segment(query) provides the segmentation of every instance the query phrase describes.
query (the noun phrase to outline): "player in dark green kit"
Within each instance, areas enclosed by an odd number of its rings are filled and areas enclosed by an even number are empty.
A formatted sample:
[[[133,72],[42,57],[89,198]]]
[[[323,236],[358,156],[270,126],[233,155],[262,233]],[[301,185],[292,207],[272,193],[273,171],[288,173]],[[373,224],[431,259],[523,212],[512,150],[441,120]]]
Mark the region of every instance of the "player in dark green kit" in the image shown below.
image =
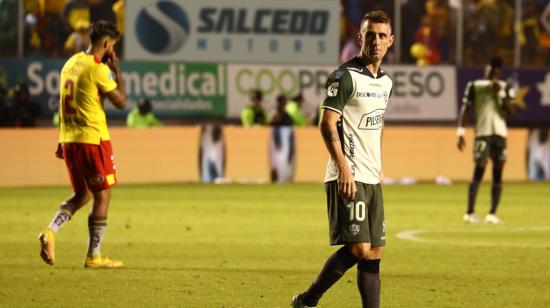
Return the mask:
[[[394,39],[391,30],[391,19],[384,11],[374,11],[366,14],[363,18],[358,38],[361,48],[359,55],[341,66],[329,76],[326,86],[327,97],[322,105],[323,111],[320,125],[322,136],[330,156],[325,177],[325,181],[331,245],[344,245],[329,257],[319,275],[306,291],[292,298],[292,307],[315,307],[324,293],[343,276],[346,271],[357,264],[357,283],[363,307],[380,307],[380,285],[379,270],[382,248],[385,244],[385,225],[382,193],[380,185],[381,165],[381,143],[384,115],[392,89],[392,81],[380,67],[383,58]]]
[[[463,217],[464,222],[478,223],[479,219],[474,212],[476,196],[489,158],[491,158],[493,165],[493,181],[491,189],[491,206],[489,212],[485,217],[485,223],[499,224],[500,220],[496,214],[502,191],[502,174],[506,159],[506,140],[507,134],[506,115],[512,115],[515,111],[514,104],[515,94],[514,87],[505,81],[500,79],[502,74],[502,60],[494,57],[486,67],[484,78],[468,82],[463,99],[463,103],[459,117],[457,145],[458,149],[462,151],[465,147],[465,140],[464,136],[469,110],[473,109],[475,113],[475,135],[474,154],[475,166],[473,176],[469,186],[468,193],[467,210]]]

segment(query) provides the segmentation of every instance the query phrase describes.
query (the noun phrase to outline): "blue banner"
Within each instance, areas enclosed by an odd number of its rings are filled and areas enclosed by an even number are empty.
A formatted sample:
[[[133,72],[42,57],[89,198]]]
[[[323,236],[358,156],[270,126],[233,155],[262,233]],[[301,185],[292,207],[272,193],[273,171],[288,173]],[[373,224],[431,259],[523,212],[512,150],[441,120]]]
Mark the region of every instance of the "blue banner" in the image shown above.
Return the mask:
[[[226,65],[215,63],[187,63],[176,61],[153,62],[143,61],[121,61],[120,65],[129,103],[125,110],[118,110],[106,100],[105,109],[108,115],[123,116],[131,109],[140,98],[147,98],[151,100],[156,114],[162,116],[200,116],[225,117],[227,112],[226,77]],[[44,115],[51,115],[58,109],[60,72],[66,60],[32,59],[0,59],[0,82],[10,87],[18,83],[27,83],[32,101],[39,104]]]

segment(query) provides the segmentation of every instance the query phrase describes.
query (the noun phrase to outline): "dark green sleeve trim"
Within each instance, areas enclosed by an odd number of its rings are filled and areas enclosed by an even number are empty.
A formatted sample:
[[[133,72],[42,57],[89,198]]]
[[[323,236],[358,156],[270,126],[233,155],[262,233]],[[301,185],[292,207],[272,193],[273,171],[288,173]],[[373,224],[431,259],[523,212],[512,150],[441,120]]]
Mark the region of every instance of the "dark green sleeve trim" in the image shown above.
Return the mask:
[[[462,101],[465,105],[466,104],[475,102],[475,88],[473,82],[469,81],[471,82],[468,82],[465,88],[465,92]]]
[[[351,75],[347,70],[343,69],[339,69],[334,72],[328,77],[325,88],[326,90],[326,97],[322,105],[322,108],[326,108],[342,113],[344,107],[352,95],[353,91],[353,83]]]

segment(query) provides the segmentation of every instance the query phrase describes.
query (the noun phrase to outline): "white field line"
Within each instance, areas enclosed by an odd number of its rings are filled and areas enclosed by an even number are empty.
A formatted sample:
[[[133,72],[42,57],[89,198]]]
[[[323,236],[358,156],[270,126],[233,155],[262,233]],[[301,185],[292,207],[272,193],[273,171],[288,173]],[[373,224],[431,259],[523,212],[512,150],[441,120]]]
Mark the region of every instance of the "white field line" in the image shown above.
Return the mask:
[[[476,239],[458,241],[456,240],[450,240],[430,239],[421,237],[422,234],[435,233],[465,233],[474,235],[477,233],[496,233],[495,230],[499,233],[512,232],[516,233],[521,232],[550,232],[550,226],[536,226],[532,227],[520,227],[505,229],[480,229],[474,230],[456,229],[418,229],[401,231],[397,235],[398,238],[415,242],[435,244],[445,244],[467,246],[498,247],[536,248],[550,248],[550,240],[548,243],[526,244],[511,242],[500,242],[476,241]]]

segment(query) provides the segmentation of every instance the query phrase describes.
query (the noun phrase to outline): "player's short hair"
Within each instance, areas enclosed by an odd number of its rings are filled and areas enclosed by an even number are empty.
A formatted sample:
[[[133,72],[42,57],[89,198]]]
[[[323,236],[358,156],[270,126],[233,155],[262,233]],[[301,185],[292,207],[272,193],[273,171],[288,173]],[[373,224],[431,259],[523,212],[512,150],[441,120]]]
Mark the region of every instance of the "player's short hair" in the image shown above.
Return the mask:
[[[368,20],[374,23],[381,23],[390,25],[390,28],[392,25],[391,18],[385,11],[379,10],[375,10],[377,11],[371,11],[365,14],[362,19],[360,26],[361,24],[361,26]]]
[[[488,64],[491,68],[502,68],[503,64],[503,62],[502,58],[498,57],[494,57],[492,58],[491,58]]]
[[[120,32],[117,30],[115,25],[111,22],[101,20],[92,24],[89,28],[89,33],[90,39],[92,44],[99,42],[103,37],[108,36],[114,39],[118,39],[120,36]]]

